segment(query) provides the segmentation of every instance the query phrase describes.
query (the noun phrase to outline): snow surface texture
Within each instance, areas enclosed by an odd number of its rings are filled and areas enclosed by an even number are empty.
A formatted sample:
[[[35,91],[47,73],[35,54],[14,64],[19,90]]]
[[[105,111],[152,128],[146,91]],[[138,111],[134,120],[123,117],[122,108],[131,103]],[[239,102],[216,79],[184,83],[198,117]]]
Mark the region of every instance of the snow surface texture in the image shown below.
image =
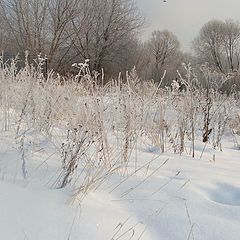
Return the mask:
[[[31,134],[40,143],[35,146],[28,146],[27,161],[28,177],[25,181],[19,174],[20,163],[18,150],[14,141],[14,133],[8,132],[1,132],[0,139],[0,174],[1,178],[0,185],[0,227],[1,239],[8,240],[32,239],[37,240],[65,240],[69,239],[76,240],[84,239],[108,240],[136,239],[153,240],[165,239],[174,240],[178,239],[231,240],[240,240],[240,157],[239,150],[233,148],[234,142],[231,137],[225,137],[223,143],[226,147],[222,151],[216,151],[207,146],[200,160],[203,144],[198,141],[196,149],[199,149],[194,160],[189,156],[181,156],[169,153],[160,154],[158,150],[139,145],[138,154],[138,164],[143,166],[147,161],[151,162],[148,166],[130,177],[126,178],[113,174],[110,178],[94,192],[90,192],[81,204],[71,201],[71,192],[68,188],[62,189],[52,188],[54,174],[56,175],[59,168],[57,158],[54,154],[54,149],[49,141],[44,141],[44,137]],[[215,154],[215,161],[212,160]]]

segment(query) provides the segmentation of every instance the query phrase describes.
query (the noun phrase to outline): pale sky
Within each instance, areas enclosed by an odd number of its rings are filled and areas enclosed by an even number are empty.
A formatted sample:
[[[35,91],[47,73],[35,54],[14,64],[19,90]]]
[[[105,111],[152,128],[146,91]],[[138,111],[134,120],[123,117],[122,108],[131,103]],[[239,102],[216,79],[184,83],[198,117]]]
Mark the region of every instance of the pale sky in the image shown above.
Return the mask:
[[[165,0],[168,1],[164,3],[163,0],[137,0],[140,9],[146,19],[146,24],[143,31],[143,38],[146,39],[148,38],[153,30],[160,30],[167,29],[173,32],[178,38],[182,46],[183,50],[187,51],[191,49],[191,43],[194,38],[198,33],[203,24],[212,19],[216,19],[223,20],[231,18],[240,21],[240,0]]]

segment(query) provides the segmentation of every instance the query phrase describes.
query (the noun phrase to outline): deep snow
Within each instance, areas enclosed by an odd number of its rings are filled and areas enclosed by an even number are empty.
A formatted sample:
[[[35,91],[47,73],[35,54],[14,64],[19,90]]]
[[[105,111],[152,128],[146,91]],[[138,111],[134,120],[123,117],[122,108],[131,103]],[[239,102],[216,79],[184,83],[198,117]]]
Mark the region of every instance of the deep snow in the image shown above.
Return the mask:
[[[189,239],[202,240],[240,240],[240,151],[235,147],[233,137],[230,132],[223,140],[223,151],[214,150],[208,144],[200,160],[200,158],[204,144],[198,141],[196,147],[196,158],[192,158],[186,154],[181,156],[169,152],[161,154],[158,149],[142,145],[138,147],[138,161],[139,171],[129,177],[121,177],[115,174],[110,177],[95,191],[89,193],[81,203],[72,199],[72,193],[69,188],[61,189],[55,189],[54,184],[60,166],[59,157],[52,143],[36,133],[31,132],[27,146],[26,161],[28,178],[24,180],[21,174],[21,161],[18,146],[15,142],[14,132],[0,132],[0,240],[93,240],[121,240],[125,239],[158,240],[185,240]],[[129,173],[134,172],[134,156],[129,167]],[[149,164],[141,168],[148,162]]]

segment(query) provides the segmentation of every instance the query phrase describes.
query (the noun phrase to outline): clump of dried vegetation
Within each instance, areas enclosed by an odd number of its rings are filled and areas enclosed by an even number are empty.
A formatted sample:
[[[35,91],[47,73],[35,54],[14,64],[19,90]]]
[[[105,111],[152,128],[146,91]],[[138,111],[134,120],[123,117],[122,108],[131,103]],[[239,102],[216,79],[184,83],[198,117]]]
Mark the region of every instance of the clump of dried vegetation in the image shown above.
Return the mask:
[[[125,176],[130,175],[129,165],[136,173],[140,166],[137,160],[139,149],[144,146],[153,147],[162,153],[167,151],[171,151],[177,154],[188,154],[195,158],[195,142],[199,141],[210,144],[216,149],[222,150],[222,138],[225,131],[231,130],[234,136],[240,135],[239,101],[233,89],[232,93],[227,95],[221,92],[221,86],[230,78],[212,71],[206,66],[201,67],[201,80],[190,65],[184,65],[185,75],[179,74],[179,80],[173,82],[171,87],[162,88],[161,82],[157,84],[153,81],[141,81],[138,77],[135,69],[126,74],[126,81],[119,75],[119,79],[114,79],[103,85],[101,76],[91,73],[88,66],[88,62],[73,65],[79,68],[79,75],[65,78],[53,72],[49,72],[46,78],[42,72],[43,61],[40,55],[34,66],[26,63],[24,68],[18,69],[16,58],[6,64],[0,61],[0,92],[2,128],[5,132],[13,128],[16,133],[16,141],[21,152],[22,174],[24,178],[28,177],[24,151],[26,142],[25,137],[28,132],[34,130],[46,136],[56,147],[61,165],[61,171],[55,182],[55,187],[62,188],[70,185],[74,189],[75,197],[81,199],[90,191],[98,188],[110,176],[115,173]]]

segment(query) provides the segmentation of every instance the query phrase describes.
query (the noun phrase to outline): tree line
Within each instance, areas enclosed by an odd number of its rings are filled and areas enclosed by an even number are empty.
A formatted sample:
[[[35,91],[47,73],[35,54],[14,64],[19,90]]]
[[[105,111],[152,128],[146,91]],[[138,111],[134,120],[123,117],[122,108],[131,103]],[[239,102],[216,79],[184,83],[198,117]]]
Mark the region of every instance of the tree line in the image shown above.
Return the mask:
[[[110,77],[129,70],[135,66],[142,79],[153,79],[159,83],[165,71],[167,72],[163,84],[168,84],[178,77],[177,70],[181,69],[182,62],[190,62],[194,65],[208,63],[210,68],[225,75],[234,74],[234,83],[238,85],[238,73],[240,66],[240,25],[238,21],[230,20],[223,21],[213,20],[206,23],[200,30],[198,35],[193,42],[193,54],[184,53],[176,36],[168,30],[157,30],[152,33],[148,40],[142,41],[139,33],[144,23],[144,18],[141,14],[134,0],[19,0],[0,0],[0,20],[1,24],[0,35],[0,50],[7,54],[23,54],[27,50],[33,59],[40,53],[47,56],[49,67],[59,72],[64,73],[70,72],[72,63],[77,62],[82,62],[89,58],[91,70],[99,72],[104,69],[106,75]]]

